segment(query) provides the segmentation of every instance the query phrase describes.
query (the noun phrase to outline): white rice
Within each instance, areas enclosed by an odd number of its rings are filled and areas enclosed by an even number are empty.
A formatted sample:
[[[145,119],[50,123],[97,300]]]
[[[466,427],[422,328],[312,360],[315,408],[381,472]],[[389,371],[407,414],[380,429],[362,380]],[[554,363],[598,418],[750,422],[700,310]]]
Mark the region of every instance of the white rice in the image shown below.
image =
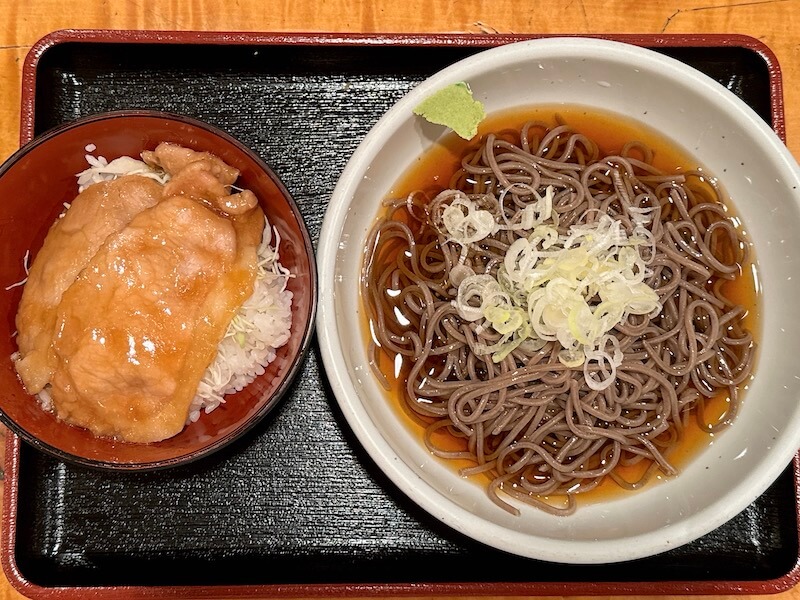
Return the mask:
[[[197,421],[202,412],[209,413],[225,402],[224,396],[241,390],[255,380],[276,357],[278,349],[289,340],[292,319],[291,306],[293,294],[287,288],[288,280],[293,276],[279,261],[280,234],[266,221],[261,243],[257,251],[258,269],[253,293],[238,310],[218,348],[217,355],[202,377],[188,414],[187,424]],[[163,184],[170,179],[168,174],[151,168],[144,162],[128,157],[122,157],[109,162],[103,156],[97,157],[87,154],[86,159],[91,166],[77,175],[79,192],[96,183],[113,180],[124,175],[137,174],[152,178]],[[53,410],[53,402],[46,388],[37,395],[44,410]],[[95,149],[91,143],[85,148],[88,153]]]

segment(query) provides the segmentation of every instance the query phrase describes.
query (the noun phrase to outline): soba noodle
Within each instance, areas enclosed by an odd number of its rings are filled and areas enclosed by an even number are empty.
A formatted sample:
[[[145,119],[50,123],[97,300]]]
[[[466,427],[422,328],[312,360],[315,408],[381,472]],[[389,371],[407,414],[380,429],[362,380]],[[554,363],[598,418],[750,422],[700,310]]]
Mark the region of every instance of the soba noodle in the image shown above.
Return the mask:
[[[421,192],[392,202],[370,233],[362,276],[362,291],[374,338],[372,352],[403,357],[402,393],[409,408],[429,423],[424,439],[431,452],[446,459],[467,459],[473,466],[461,470],[464,475],[488,474],[488,493],[496,504],[517,515],[512,498],[559,515],[575,511],[575,495],[593,489],[608,476],[625,489],[640,488],[658,471],[671,476],[677,471],[666,458],[691,418],[705,420],[704,404],[724,391],[731,399],[726,413],[716,423],[702,423],[706,431],[717,432],[735,419],[742,384],[752,374],[754,338],[741,324],[747,310],[724,296],[723,284],[739,275],[749,247],[725,209],[719,189],[702,171],[663,173],[652,166],[652,152],[641,143],[629,143],[616,155],[602,157],[595,142],[565,125],[552,127],[530,122],[512,140],[493,134],[486,135],[479,148],[466,155],[448,190],[431,199]],[[562,343],[530,335],[505,353],[487,352],[508,339],[485,318],[465,319],[458,309],[458,285],[465,276],[489,274],[503,285],[506,253],[516,240],[534,237],[530,229],[496,226],[524,222],[523,210],[550,194],[557,233],[566,237],[575,226],[597,225],[605,214],[620,224],[626,236],[643,238],[635,247],[645,267],[640,278],[655,292],[660,310],[647,314],[628,313],[609,332],[617,352],[613,380],[599,363],[565,364]],[[468,203],[493,215],[496,230],[479,241],[458,242],[443,221],[446,207]],[[625,481],[614,468],[646,461],[648,466],[638,481]],[[434,442],[443,429],[466,442],[462,451],[452,451]],[[600,299],[590,291],[587,303],[595,310]],[[606,380],[601,387],[589,380],[602,374]],[[387,377],[375,367],[376,374],[388,386]],[[554,496],[567,498],[563,503],[546,500]]]

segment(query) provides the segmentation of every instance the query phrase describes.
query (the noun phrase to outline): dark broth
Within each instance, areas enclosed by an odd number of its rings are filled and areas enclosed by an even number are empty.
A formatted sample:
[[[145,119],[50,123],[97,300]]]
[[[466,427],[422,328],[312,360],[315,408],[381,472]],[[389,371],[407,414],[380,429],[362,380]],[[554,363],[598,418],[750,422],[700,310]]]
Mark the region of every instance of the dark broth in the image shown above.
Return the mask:
[[[659,133],[622,116],[581,106],[544,105],[507,110],[487,117],[480,126],[477,140],[489,132],[518,131],[526,121],[541,121],[550,126],[566,123],[598,144],[603,155],[616,153],[627,143],[634,140],[644,143],[654,152],[653,165],[666,172],[698,169],[699,162]],[[447,188],[453,175],[460,170],[461,157],[478,144],[474,141],[467,141],[451,133],[416,160],[390,190],[388,197],[401,198],[421,189],[432,196]],[[748,309],[743,324],[758,340],[759,306],[759,286],[752,251],[739,277],[723,285],[724,295]],[[377,364],[391,386],[387,396],[408,427],[419,433],[421,444],[425,427],[429,423],[408,408],[404,399],[404,386],[408,365],[397,365],[395,356],[380,349]],[[700,419],[690,419],[679,443],[666,457],[678,469],[684,466],[703,449],[714,443],[714,435],[701,426]],[[575,496],[579,503],[605,500],[627,492],[607,477],[596,489]],[[703,418],[706,423],[715,423],[725,415],[729,401],[727,392],[705,402]],[[444,428],[433,435],[438,447],[454,451],[464,449],[465,442],[446,433]],[[650,462],[644,461],[632,467],[617,467],[616,473],[628,481],[637,481]],[[455,470],[473,465],[469,461],[447,460]],[[369,342],[370,332],[369,323],[364,323],[365,342]],[[730,203],[725,203],[728,213],[735,216]],[[665,477],[658,472],[650,484]],[[740,386],[740,393],[745,392],[748,386],[746,382]],[[553,498],[554,505],[560,501]]]

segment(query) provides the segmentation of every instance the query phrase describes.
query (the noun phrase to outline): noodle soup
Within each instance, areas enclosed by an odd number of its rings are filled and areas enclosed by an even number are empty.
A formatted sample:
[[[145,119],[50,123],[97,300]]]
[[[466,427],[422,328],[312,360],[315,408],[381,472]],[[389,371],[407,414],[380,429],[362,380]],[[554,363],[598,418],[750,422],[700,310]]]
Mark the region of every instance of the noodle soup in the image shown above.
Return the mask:
[[[657,134],[623,118],[583,107],[546,106],[514,110],[491,116],[481,126],[477,143],[450,136],[427,152],[391,190],[385,212],[370,234],[362,277],[362,292],[375,374],[431,452],[450,461],[464,475],[482,478],[494,503],[515,514],[521,501],[557,514],[571,514],[578,500],[595,501],[673,474],[732,421],[753,369],[758,298],[753,262],[745,232],[712,178],[688,155]]]

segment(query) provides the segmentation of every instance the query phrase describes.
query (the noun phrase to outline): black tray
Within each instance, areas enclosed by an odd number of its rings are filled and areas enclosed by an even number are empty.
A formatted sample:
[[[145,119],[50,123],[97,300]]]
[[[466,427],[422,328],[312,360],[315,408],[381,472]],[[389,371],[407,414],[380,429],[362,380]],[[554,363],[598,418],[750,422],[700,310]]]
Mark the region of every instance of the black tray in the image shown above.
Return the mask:
[[[480,593],[649,593],[777,591],[795,583],[799,550],[795,476],[789,468],[764,495],[728,524],[697,541],[654,558],[607,566],[555,565],[514,557],[469,540],[435,521],[408,500],[379,471],[352,436],[332,396],[315,346],[286,400],[256,431],[220,454],[188,467],[147,474],[101,473],[61,463],[16,440],[11,445],[11,533],[6,562],[16,568],[11,581],[34,595],[61,595],[72,589],[80,598],[87,588],[127,589],[131,586],[155,586],[205,595],[297,594]],[[29,60],[27,83],[34,134],[91,112],[145,107],[194,116],[230,132],[265,158],[296,198],[315,241],[331,191],[348,157],[378,117],[408,90],[435,71],[486,46],[513,40],[507,37],[352,38],[303,36],[251,37],[99,33],[62,33],[39,45],[41,55]],[[749,38],[625,38],[657,49],[707,73],[752,106],[769,123],[782,129],[779,74],[768,50]]]

